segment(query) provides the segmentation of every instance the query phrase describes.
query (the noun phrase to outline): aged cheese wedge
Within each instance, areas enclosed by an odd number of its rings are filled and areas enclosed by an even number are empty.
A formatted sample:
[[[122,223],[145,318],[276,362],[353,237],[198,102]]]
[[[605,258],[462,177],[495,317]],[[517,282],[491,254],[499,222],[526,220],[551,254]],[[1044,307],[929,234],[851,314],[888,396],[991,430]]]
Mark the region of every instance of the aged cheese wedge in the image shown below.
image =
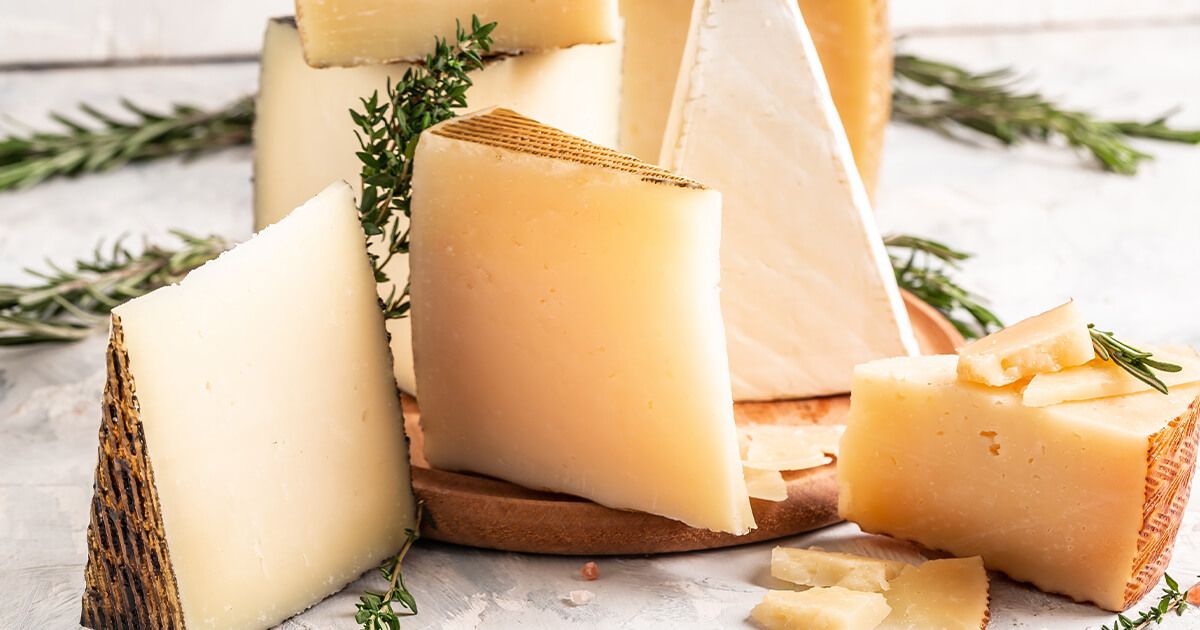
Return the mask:
[[[476,471],[524,485],[575,494],[609,506],[659,514],[698,527],[740,534],[754,526],[739,456],[718,295],[721,196],[714,190],[500,108],[450,120],[423,133],[415,155],[411,258],[412,318],[426,457],[435,468]]]
[[[907,565],[906,563],[822,550],[776,547],[772,552],[771,573],[773,577],[803,586],[824,587],[835,586],[857,591],[872,592],[882,592],[888,590],[890,580],[896,578]]]
[[[384,90],[387,77],[400,78],[407,66],[403,64],[320,70],[308,67],[302,59],[300,41],[294,22],[287,18],[269,21],[265,38],[255,127],[254,176],[255,228],[260,229],[278,220],[332,181],[344,180],[358,187],[360,167],[355,128],[347,110],[360,106],[359,99]],[[620,76],[621,50],[618,44],[576,46],[570,49],[488,60],[486,68],[475,74],[467,98],[472,109],[500,105],[515,107],[569,132],[603,144],[616,143]],[[404,392],[415,393],[409,319],[395,319],[388,322],[396,364],[395,376]],[[386,270],[391,280],[402,289],[408,276],[406,256],[394,257]],[[381,296],[390,294],[393,284],[380,284]]]
[[[114,310],[91,522],[87,536],[88,558],[81,624],[93,628],[269,628],[338,590],[397,550],[415,519],[403,422],[374,281],[349,187],[337,183],[273,227],[188,275],[184,281],[130,301]]]
[[[931,560],[917,566],[906,566],[899,575],[890,580],[888,589],[884,594],[891,611],[885,620],[877,627],[881,630],[979,630],[987,626],[989,618],[989,582],[982,560],[978,557],[957,559]]]
[[[654,163],[660,158],[665,129],[690,23],[694,0],[620,0],[620,12],[625,26],[620,129],[620,149],[644,161]]]
[[[1044,313],[1024,320],[971,343],[961,349],[959,353],[958,374],[961,379],[995,386],[1002,386],[1038,374],[1058,371],[1065,368],[1084,364],[1096,356],[1087,323],[1072,301]]]
[[[857,367],[847,430],[840,445],[839,464],[839,513],[869,532],[888,534],[963,556],[981,555],[988,567],[1053,592],[1121,611],[1144,595],[1163,575],[1186,503],[1195,466],[1199,383],[1173,387],[1169,395],[1150,392],[1034,408],[1024,406],[1017,386],[995,388],[957,380],[957,357],[950,355],[879,360]]]
[[[1096,358],[1083,365],[1051,373],[1035,375],[1023,391],[1023,401],[1026,406],[1039,407],[1051,405],[1066,401],[1088,400],[1152,390],[1150,385],[1134,377],[1114,362]],[[1139,344],[1135,346],[1152,352],[1154,359],[1173,363],[1184,368],[1178,372],[1154,372],[1168,388],[1200,381],[1200,360],[1193,349],[1159,349]]]
[[[804,591],[769,591],[762,602],[751,611],[751,619],[766,630],[873,630],[888,616],[889,608],[883,595],[847,589],[834,586],[825,588],[815,588]]]
[[[744,465],[743,472],[748,494],[750,498],[776,502],[785,501],[788,497],[788,491],[786,483],[780,471],[768,468],[761,468]]]
[[[695,7],[660,162],[664,167],[721,189],[725,206],[722,233],[722,298],[735,400],[765,400],[834,394],[849,391],[853,365],[876,358],[917,353],[916,343],[886,254],[811,41],[794,0],[699,0]]]
[[[296,13],[307,63],[314,67],[369,65],[420,59],[433,52],[434,36],[453,41],[457,23],[469,28],[472,16],[478,16],[482,23],[498,22],[499,26],[493,33],[493,51],[511,53],[564,48],[577,45],[616,42],[621,34],[616,0],[296,0]]]

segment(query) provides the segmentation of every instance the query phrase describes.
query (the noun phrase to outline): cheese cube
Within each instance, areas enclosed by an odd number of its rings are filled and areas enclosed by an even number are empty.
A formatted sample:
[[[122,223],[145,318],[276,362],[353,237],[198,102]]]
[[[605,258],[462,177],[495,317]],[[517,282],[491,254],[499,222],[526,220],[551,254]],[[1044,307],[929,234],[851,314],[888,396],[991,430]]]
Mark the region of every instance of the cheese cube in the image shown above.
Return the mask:
[[[91,523],[87,533],[88,562],[81,624],[93,628],[268,628],[341,589],[400,548],[415,518],[404,427],[374,281],[349,186],[336,183],[276,225],[190,274],[179,285],[162,288],[114,309]]]
[[[957,380],[957,357],[950,355],[891,359],[864,364],[856,370],[849,417],[839,456],[839,514],[869,532],[888,534],[963,556],[981,555],[988,566],[1034,586],[1119,611],[1141,598],[1162,577],[1188,496],[1195,460],[1200,384],[1172,387],[1169,396],[1151,392],[1034,408],[1023,406],[1018,387],[993,388]]]
[[[1081,314],[1072,301],[1044,313],[1024,320],[971,343],[961,349],[959,353],[958,374],[961,379],[993,386],[1002,386],[1037,374],[1054,372],[1085,363],[1096,356],[1089,330]]]
[[[1023,401],[1026,406],[1041,407],[1068,401],[1086,400],[1134,393],[1152,390],[1150,385],[1136,378],[1113,361],[1096,358],[1083,365],[1051,373],[1035,375],[1024,389]],[[1153,359],[1169,362],[1181,366],[1182,370],[1178,372],[1154,372],[1168,388],[1200,381],[1200,359],[1191,348],[1161,349],[1138,344],[1138,347],[1153,353]]]
[[[879,630],[978,630],[986,627],[989,619],[989,582],[982,560],[978,557],[958,559],[931,560],[918,566],[908,566],[892,581],[884,596],[891,611],[887,618],[878,626]]]
[[[454,41],[456,24],[469,29],[473,15],[478,17],[482,23],[498,22],[499,26],[493,33],[493,52],[517,53],[570,47],[574,45],[616,42],[621,31],[616,0],[296,0],[296,12],[307,62],[312,67],[368,65],[420,59],[433,52],[434,36]]]
[[[411,262],[413,336],[426,456],[433,467],[482,473],[527,486],[575,494],[612,507],[642,510],[703,528],[741,534],[754,526],[739,456],[718,292],[721,197],[714,190],[500,108],[447,121],[423,133],[414,157]]]
[[[888,616],[889,608],[883,595],[851,590],[835,586],[826,588],[815,588],[804,591],[769,591],[762,602],[751,611],[751,618],[764,630],[873,630]]]
[[[400,79],[409,64],[316,70],[304,64],[295,22],[287,18],[269,21],[265,37],[254,136],[254,229],[261,229],[280,219],[332,181],[345,180],[358,189],[361,164],[357,156],[356,128],[347,111],[361,108],[360,100],[375,91],[384,92],[388,78]],[[486,60],[485,68],[472,74],[473,84],[466,97],[472,109],[501,105],[517,108],[564,130],[603,144],[616,143],[620,85],[621,50],[619,44],[603,44]],[[409,319],[388,320],[397,380],[404,391],[415,394]],[[402,290],[408,279],[408,257],[394,256],[386,269],[391,282],[379,285],[381,296],[386,297],[395,286]],[[422,33],[426,41],[432,41],[432,33]]]
[[[871,592],[882,592],[888,589],[888,582],[898,576],[907,565],[901,562],[820,550],[777,547],[772,552],[771,573],[773,577],[803,586],[825,587],[836,586],[858,591]]]
[[[735,400],[768,400],[817,396],[849,392],[854,365],[873,359],[917,353],[917,345],[862,184],[810,38],[795,0],[699,0],[696,4],[666,130],[660,165],[722,190],[724,204],[721,250],[723,307]]]

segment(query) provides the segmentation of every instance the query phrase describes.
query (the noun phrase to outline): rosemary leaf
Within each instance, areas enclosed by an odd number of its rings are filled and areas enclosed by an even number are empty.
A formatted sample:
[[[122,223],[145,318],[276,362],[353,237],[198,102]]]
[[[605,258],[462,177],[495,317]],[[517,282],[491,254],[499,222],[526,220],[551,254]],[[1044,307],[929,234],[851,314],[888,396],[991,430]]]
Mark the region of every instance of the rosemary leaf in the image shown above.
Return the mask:
[[[899,285],[943,314],[966,339],[976,339],[1004,326],[1001,320],[985,306],[985,300],[957,284],[949,273],[958,268],[958,263],[970,259],[970,254],[956,250],[942,243],[921,237],[900,234],[887,236],[883,241],[888,249],[895,274]]]
[[[1139,380],[1149,385],[1162,394],[1168,394],[1168,387],[1153,371],[1159,371],[1172,373],[1181,371],[1182,367],[1176,364],[1154,360],[1152,353],[1140,350],[1116,339],[1112,332],[1102,331],[1096,328],[1094,324],[1089,324],[1088,327],[1096,354],[1102,360],[1111,361]]]

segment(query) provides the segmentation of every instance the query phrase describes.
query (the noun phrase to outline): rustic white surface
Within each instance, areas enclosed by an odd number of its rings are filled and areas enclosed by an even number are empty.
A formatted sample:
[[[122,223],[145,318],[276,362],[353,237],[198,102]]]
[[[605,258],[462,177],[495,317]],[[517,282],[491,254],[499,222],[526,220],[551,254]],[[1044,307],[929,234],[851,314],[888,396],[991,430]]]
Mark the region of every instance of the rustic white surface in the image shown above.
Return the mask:
[[[935,236],[979,254],[961,276],[990,297],[1003,317],[1017,319],[1073,294],[1098,321],[1142,337],[1200,344],[1200,293],[1195,284],[1200,262],[1200,149],[1146,144],[1158,157],[1135,179],[1103,174],[1063,152],[1034,148],[1011,151],[945,139],[921,130],[892,127],[878,209],[885,228]],[[0,630],[77,628],[102,378],[102,337],[96,336],[74,346],[0,351]],[[589,584],[578,577],[582,559],[498,553],[423,542],[412,554],[405,575],[421,606],[421,615],[405,621],[405,628],[556,628],[745,627],[746,614],[772,583],[766,569],[771,544],[655,558],[599,558],[602,578]],[[167,162],[0,196],[0,282],[17,279],[20,267],[48,256],[65,261],[88,251],[96,240],[125,233],[161,237],[170,226],[243,238],[250,232],[250,152],[236,149],[189,164]],[[1200,126],[1200,25],[1090,32],[911,38],[905,47],[984,68],[1009,63],[1035,71],[1038,81],[1069,101],[1116,115],[1155,113],[1176,105],[1186,106],[1178,121]],[[252,64],[222,66],[0,74],[0,113],[41,124],[43,111],[79,100],[111,102],[124,93],[153,105],[177,99],[216,105],[253,89],[256,75]],[[993,576],[993,628],[1098,628],[1110,615]],[[853,526],[843,525],[780,542],[904,557],[915,552],[903,544],[861,536]],[[356,593],[380,583],[372,575],[282,626],[289,629],[351,628]],[[1200,574],[1200,509],[1192,508],[1184,525],[1170,571],[1183,581]],[[597,594],[588,606],[572,607],[562,598],[578,588]],[[1164,629],[1200,628],[1200,614],[1171,620]]]

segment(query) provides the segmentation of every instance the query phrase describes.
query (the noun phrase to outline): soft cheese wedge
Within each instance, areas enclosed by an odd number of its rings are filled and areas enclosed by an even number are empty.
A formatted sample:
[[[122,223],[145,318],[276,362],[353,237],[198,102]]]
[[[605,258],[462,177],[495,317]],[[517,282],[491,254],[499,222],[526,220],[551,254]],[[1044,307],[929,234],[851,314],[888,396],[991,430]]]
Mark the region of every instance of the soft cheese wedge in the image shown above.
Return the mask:
[[[825,588],[814,588],[803,591],[769,591],[764,600],[751,611],[751,619],[766,630],[873,630],[888,616],[890,609],[883,595],[834,586]]]
[[[956,355],[889,359],[864,364],[856,370],[847,429],[841,443],[838,466],[840,514],[869,532],[883,533],[963,556],[980,555],[988,567],[1047,590],[1122,611],[1150,590],[1164,572],[1185,506],[1195,465],[1199,384],[1172,387],[1168,396],[1156,391],[1034,408],[1025,406],[1018,386],[995,388],[958,380]]]
[[[989,581],[982,560],[978,557],[955,559],[931,560],[916,566],[909,566],[889,582],[889,587],[884,594],[891,613],[877,628],[881,630],[980,630],[989,624]]]
[[[531,487],[572,493],[606,505],[663,515],[697,527],[742,534],[754,526],[739,456],[718,294],[721,197],[715,190],[502,109],[494,109],[448,121],[423,132],[415,156],[411,257],[414,348],[427,459],[435,468],[476,471]]]
[[[297,0],[295,5],[307,63],[314,67],[367,65],[419,59],[432,52],[435,36],[453,41],[457,23],[469,28],[473,15],[483,23],[496,22],[501,26],[493,32],[493,51],[515,53],[569,47],[574,45],[616,42],[621,35],[616,0]]]
[[[1134,377],[1119,365],[1112,361],[1096,358],[1085,364],[1057,372],[1034,375],[1023,391],[1023,401],[1026,406],[1041,407],[1068,401],[1086,400],[1148,391],[1152,389],[1151,385]],[[1193,349],[1188,348],[1160,349],[1138,344],[1139,348],[1152,352],[1154,359],[1179,365],[1182,369],[1177,372],[1154,372],[1168,388],[1200,381],[1200,360]]]
[[[864,190],[810,38],[795,0],[699,0],[695,6],[660,161],[667,168],[722,190],[725,208],[722,232],[722,300],[735,400],[764,400],[817,396],[849,392],[854,365],[873,359],[917,353],[917,345]]]
[[[415,519],[403,422],[374,281],[349,187],[337,183],[273,227],[188,275],[184,281],[130,301],[114,310],[91,522],[87,536],[88,558],[81,624],[93,628],[269,628],[331,594],[399,549]]]
[[[902,562],[872,558],[850,554],[810,549],[777,547],[772,551],[771,566],[771,575],[776,578],[802,586],[825,587],[836,586],[858,591],[881,592],[888,590],[890,581],[898,576],[908,565]]]
[[[1087,323],[1072,301],[1044,313],[1024,320],[966,345],[959,351],[958,376],[964,380],[995,386],[1003,386],[1034,375],[1058,371],[1070,367],[1084,364],[1096,356]]]
[[[269,21],[265,37],[254,136],[254,177],[255,229],[260,229],[278,220],[332,181],[344,180],[358,187],[361,164],[355,153],[359,150],[349,109],[362,109],[359,99],[384,90],[388,78],[399,79],[409,66],[404,64],[316,70],[305,65],[294,21],[283,18]],[[616,143],[620,85],[621,50],[618,44],[576,46],[569,49],[487,60],[484,70],[472,74],[474,83],[466,95],[472,109],[500,105],[517,108],[564,130],[603,144]],[[409,319],[389,320],[396,378],[404,392],[415,393]],[[385,271],[396,287],[403,288],[409,275],[406,256],[395,256]],[[388,296],[394,285],[380,284],[381,296]],[[432,41],[431,33],[422,33],[423,41]]]

